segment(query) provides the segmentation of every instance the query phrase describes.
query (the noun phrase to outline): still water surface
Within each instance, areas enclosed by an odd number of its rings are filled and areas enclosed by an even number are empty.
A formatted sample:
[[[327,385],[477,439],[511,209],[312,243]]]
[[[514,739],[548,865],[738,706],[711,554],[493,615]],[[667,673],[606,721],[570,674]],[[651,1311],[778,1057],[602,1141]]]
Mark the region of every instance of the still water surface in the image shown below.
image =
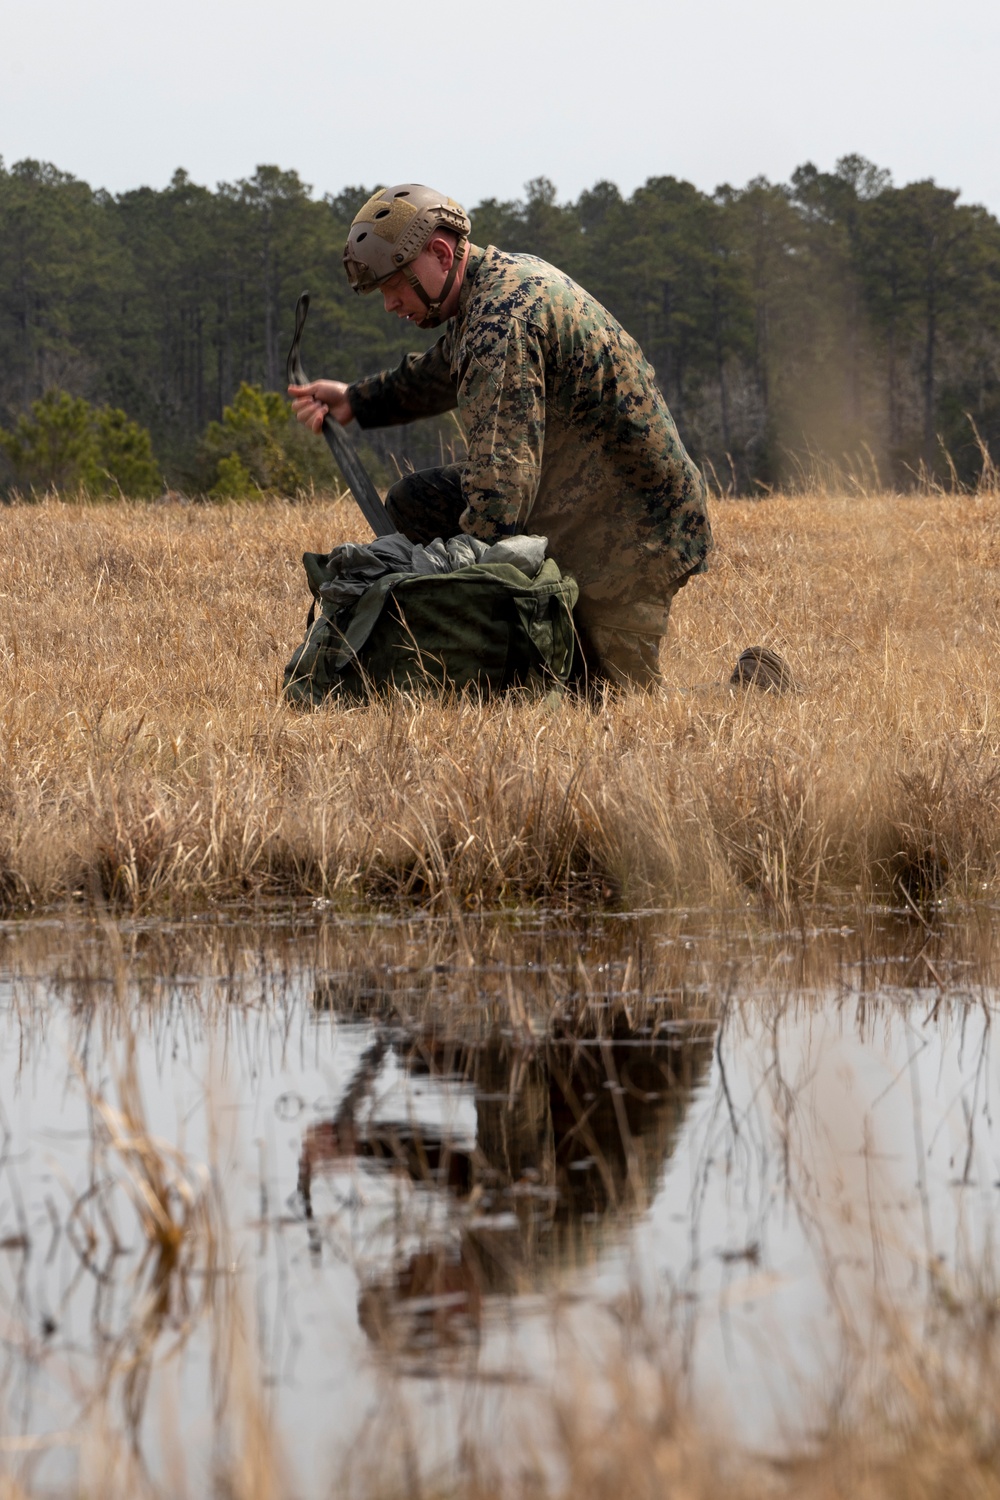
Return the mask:
[[[211,1466],[232,1456],[235,1409],[260,1389],[298,1495],[325,1493],[333,1476],[448,1471],[471,1442],[510,1471],[549,1463],[553,1402],[633,1398],[666,1370],[702,1423],[761,1449],[800,1439],[821,1412],[856,1391],[890,1313],[921,1342],[937,1318],[991,1278],[999,1180],[993,913],[928,926],[886,914],[781,933],[744,923],[721,931],[693,912],[604,917],[576,926],[531,914],[454,925],[428,918],[344,920],[322,911],[173,924],[44,919],[0,926],[0,1431],[4,1464],[39,1487],[72,1485],[95,1442],[130,1442],[160,1486],[203,1492]],[[183,1234],[175,1251],[156,1247],[154,1185]]]

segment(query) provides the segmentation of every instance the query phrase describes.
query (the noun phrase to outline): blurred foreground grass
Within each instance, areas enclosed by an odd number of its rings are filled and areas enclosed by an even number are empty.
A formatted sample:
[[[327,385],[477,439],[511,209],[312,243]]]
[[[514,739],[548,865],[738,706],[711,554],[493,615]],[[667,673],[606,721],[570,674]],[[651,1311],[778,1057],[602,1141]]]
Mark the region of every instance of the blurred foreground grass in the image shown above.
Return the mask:
[[[92,896],[129,909],[164,910],[239,898],[320,896],[346,902],[406,898],[462,910],[531,900],[550,905],[756,902],[785,913],[821,900],[995,896],[1000,882],[1000,800],[995,703],[1000,571],[1000,493],[969,496],[822,495],[715,504],[713,569],[678,595],[663,663],[669,690],[657,699],[627,694],[595,710],[577,702],[395,700],[370,707],[301,713],[278,701],[282,667],[303,633],[309,598],[299,557],[366,531],[349,501],[211,506],[46,503],[0,508],[0,902],[9,910]],[[786,654],[803,691],[781,698],[724,686],[739,650],[765,643]]]

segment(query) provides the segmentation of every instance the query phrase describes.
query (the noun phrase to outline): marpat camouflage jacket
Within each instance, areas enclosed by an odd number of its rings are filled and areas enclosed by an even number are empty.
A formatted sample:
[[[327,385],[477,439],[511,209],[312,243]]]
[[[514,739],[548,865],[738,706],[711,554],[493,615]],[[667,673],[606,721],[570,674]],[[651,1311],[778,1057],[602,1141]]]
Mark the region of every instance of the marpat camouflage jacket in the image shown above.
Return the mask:
[[[604,593],[611,572],[621,583],[607,592],[609,607],[626,591],[639,598],[658,599],[684,574],[703,571],[712,542],[701,475],[684,449],[651,367],[637,344],[603,306],[567,276],[536,257],[472,247],[457,311],[436,343],[423,354],[406,356],[397,369],[354,383],[347,394],[361,427],[389,426],[456,408],[469,444],[463,475],[462,530],[488,541],[523,530],[548,535],[551,555],[590,593]]]

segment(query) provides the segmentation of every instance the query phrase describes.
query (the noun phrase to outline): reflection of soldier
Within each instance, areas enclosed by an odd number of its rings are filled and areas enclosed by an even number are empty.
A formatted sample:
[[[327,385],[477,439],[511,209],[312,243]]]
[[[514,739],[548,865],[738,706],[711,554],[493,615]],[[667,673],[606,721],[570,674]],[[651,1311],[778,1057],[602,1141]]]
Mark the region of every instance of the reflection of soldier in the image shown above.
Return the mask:
[[[615,682],[655,683],[659,678],[657,659],[673,595],[692,574],[704,571],[711,540],[701,475],[687,454],[648,363],[637,345],[605,308],[566,275],[535,257],[468,245],[469,219],[454,201],[417,183],[382,190],[358,211],[343,256],[351,285],[360,292],[381,291],[386,310],[426,328],[445,324],[441,338],[424,354],[407,356],[397,369],[352,384],[327,380],[291,388],[299,420],[318,431],[327,412],[343,424],[356,417],[363,428],[393,425],[456,408],[469,445],[465,462],[406,476],[390,489],[386,503],[392,522],[415,542],[464,531],[490,542],[525,529],[548,536],[552,557],[577,578],[581,592],[575,613],[590,670]]]
[[[386,1275],[367,1282],[358,1305],[362,1324],[371,1337],[388,1337],[412,1350],[464,1340],[477,1331],[485,1293],[509,1293],[539,1279],[547,1267],[592,1255],[600,1225],[649,1200],[674,1145],[691,1093],[711,1061],[712,1032],[664,1033],[654,1038],[634,1030],[622,1016],[606,1036],[574,1030],[530,1047],[497,1033],[467,1043],[420,1035],[393,1044],[394,1053],[410,1075],[460,1080],[475,1087],[476,1144],[470,1149],[441,1128],[412,1120],[362,1120],[361,1104],[373,1088],[389,1047],[378,1038],[364,1055],[336,1117],[308,1129],[300,1158],[299,1191],[311,1217],[313,1173],[327,1164],[351,1159],[378,1162],[447,1197],[450,1224]]]

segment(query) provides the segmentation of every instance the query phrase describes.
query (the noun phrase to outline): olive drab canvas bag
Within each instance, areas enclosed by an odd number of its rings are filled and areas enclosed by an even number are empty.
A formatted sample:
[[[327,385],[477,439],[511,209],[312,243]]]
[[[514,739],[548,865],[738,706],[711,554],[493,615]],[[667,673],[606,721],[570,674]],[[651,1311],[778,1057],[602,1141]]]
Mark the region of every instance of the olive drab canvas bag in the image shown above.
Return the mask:
[[[316,706],[332,695],[356,701],[393,688],[411,691],[473,688],[487,695],[518,686],[546,691],[566,684],[573,661],[574,635],[572,612],[578,596],[576,580],[562,573],[554,560],[545,558],[533,578],[508,561],[482,561],[441,573],[387,572],[370,583],[348,583],[352,596],[345,601],[341,547],[329,554],[305,553],[303,562],[314,598],[306,636],[284,671],[284,693],[293,703]],[[353,551],[370,553],[382,543]]]

